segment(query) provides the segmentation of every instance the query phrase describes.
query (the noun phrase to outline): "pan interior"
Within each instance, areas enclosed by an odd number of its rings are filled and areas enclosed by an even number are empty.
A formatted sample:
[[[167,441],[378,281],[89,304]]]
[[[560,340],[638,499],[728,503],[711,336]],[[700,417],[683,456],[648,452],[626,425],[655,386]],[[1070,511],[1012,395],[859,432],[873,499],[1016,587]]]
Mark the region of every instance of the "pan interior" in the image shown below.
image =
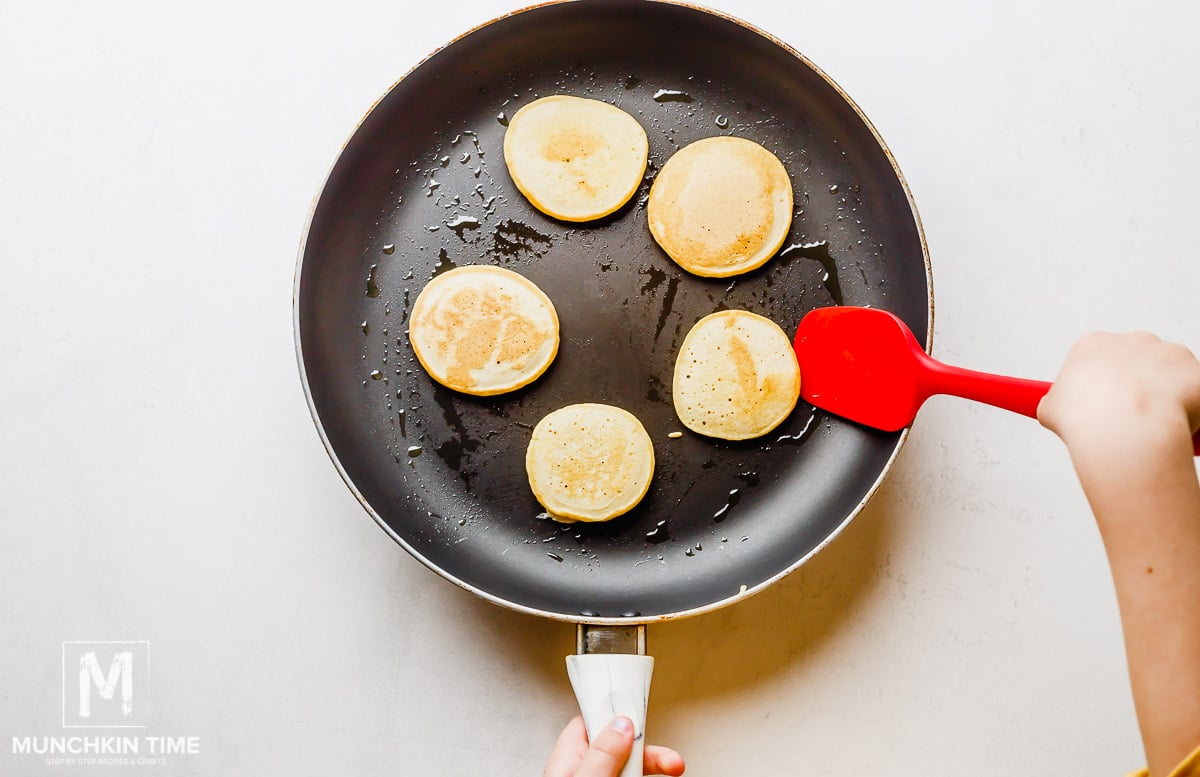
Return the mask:
[[[784,424],[763,438],[735,444],[684,432],[671,406],[671,377],[677,349],[692,323],[719,309],[742,308],[767,316],[791,333],[806,310],[839,302],[894,310],[925,342],[929,309],[927,266],[921,236],[903,184],[869,127],[834,87],[798,57],[751,29],[697,9],[644,1],[543,6],[502,19],[458,39],[402,79],[372,110],[342,152],[316,205],[302,255],[297,302],[298,338],[311,402],[336,463],[384,527],[424,563],[474,590],[516,607],[570,619],[624,617],[646,620],[711,607],[792,569],[856,512],[885,469],[900,439],[828,417],[802,403]],[[679,269],[652,241],[644,208],[650,181],[672,152],[697,139],[722,134],[751,138],[776,154],[790,173],[795,193],[794,221],[781,253],[760,270],[733,279],[703,280]],[[405,333],[410,306],[425,283],[448,268],[477,263],[505,266],[532,279],[553,299],[561,321],[562,348],[544,377],[517,393],[485,398],[463,396],[433,383],[417,364]],[[650,168],[629,205],[598,223],[557,222],[534,209],[516,190],[502,161],[504,122],[520,105],[549,94],[572,94],[611,102],[638,118],[650,137]],[[606,402],[635,413],[653,439],[659,467],[648,495],[633,511],[607,524],[562,526],[545,518],[527,483],[523,458],[533,425],[551,410],[575,402]]]

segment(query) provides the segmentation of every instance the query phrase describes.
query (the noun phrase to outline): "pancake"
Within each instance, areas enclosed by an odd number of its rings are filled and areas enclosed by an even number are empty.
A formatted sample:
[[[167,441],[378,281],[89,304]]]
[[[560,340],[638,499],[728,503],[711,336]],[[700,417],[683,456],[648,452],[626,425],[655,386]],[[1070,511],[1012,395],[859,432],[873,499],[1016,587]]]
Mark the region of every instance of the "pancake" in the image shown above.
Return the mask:
[[[456,391],[483,396],[508,392],[531,383],[546,370],[556,355],[559,343],[559,323],[553,303],[534,283],[512,271],[494,266],[475,265],[456,268],[435,277],[417,296],[409,321],[409,339],[422,366],[435,381]]]
[[[753,270],[767,262],[781,246],[792,224],[793,192],[787,171],[776,156],[758,144],[742,138],[721,136],[702,139],[682,148],[667,160],[651,187],[647,209],[650,232],[665,252],[685,270],[704,277],[725,277]]]
[[[593,522],[610,520],[631,510],[646,495],[654,470],[655,462],[652,442],[639,420],[625,410],[609,405],[584,403],[566,406],[545,416],[535,427],[526,453],[526,467],[531,490],[553,518]]]
[[[742,440],[761,436],[778,426],[793,410],[799,398],[801,375],[790,340],[779,326],[767,318],[743,310],[726,310],[705,317],[695,324],[684,339],[675,365],[672,388],[673,403],[679,419],[687,428],[704,435],[729,440]]]
[[[646,133],[637,120],[621,109],[600,101],[557,94],[536,100],[520,108],[510,120],[503,144],[504,158],[510,174],[518,189],[539,210],[555,218],[573,222],[594,220],[615,212],[630,199],[641,183],[647,165],[648,143]]]

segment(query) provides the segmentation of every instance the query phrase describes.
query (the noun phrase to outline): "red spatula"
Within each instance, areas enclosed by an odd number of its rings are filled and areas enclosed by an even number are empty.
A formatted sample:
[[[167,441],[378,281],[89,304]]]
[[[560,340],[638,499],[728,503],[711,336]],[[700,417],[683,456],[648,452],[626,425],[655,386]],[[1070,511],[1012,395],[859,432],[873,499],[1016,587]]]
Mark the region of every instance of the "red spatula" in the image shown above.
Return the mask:
[[[887,431],[898,431],[911,423],[925,400],[934,394],[949,394],[989,404],[1033,418],[1051,383],[989,374],[946,365],[927,355],[907,326],[895,315],[879,309],[840,306],[813,310],[802,318],[794,342],[801,373],[801,396],[811,404],[864,425]],[[1200,442],[1194,441],[1195,452],[1200,456]]]

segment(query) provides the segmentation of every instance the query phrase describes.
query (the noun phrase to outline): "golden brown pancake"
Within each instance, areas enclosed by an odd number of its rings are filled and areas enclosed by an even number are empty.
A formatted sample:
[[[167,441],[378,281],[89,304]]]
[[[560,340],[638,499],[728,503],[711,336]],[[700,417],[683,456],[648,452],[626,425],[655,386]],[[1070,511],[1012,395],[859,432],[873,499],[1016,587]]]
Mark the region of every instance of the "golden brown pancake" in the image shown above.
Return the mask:
[[[676,361],[673,378],[672,399],[678,417],[686,427],[701,434],[728,440],[741,440],[760,436],[775,428],[791,413],[799,397],[801,375],[791,343],[781,328],[769,319],[743,310],[727,310],[706,316],[694,325],[685,338]]]
[[[475,265],[456,268],[435,277],[417,296],[409,321],[409,337],[418,360],[434,380],[454,390],[475,395],[493,395],[513,390],[531,383],[546,370],[556,355],[559,342],[559,322],[552,302],[534,283],[512,271],[492,266]]]
[[[665,252],[684,269],[699,276],[725,277],[753,270],[768,261],[783,243],[791,224],[793,203],[792,185],[784,167],[776,156],[758,144],[742,138],[723,136],[702,139],[682,148],[667,160],[651,187],[647,209],[650,232]]]
[[[639,186],[645,172],[648,156],[648,140],[642,126],[625,111],[600,101],[557,94],[536,100],[520,108],[510,120],[503,146],[505,161],[515,185],[535,207],[552,217],[573,222],[593,220],[611,214],[627,202]]]
[[[610,520],[632,509],[647,492],[655,467],[653,444],[639,420],[625,410],[608,405],[584,403],[566,406],[545,416],[535,427],[527,450],[526,467],[531,488],[539,501],[554,518],[594,522]]]

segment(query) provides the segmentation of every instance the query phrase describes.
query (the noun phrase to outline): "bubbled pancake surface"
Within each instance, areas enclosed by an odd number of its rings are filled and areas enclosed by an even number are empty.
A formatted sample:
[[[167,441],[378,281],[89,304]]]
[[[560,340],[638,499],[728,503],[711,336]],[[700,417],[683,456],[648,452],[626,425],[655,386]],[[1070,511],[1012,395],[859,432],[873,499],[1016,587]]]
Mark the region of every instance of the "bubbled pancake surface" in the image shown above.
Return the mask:
[[[556,95],[535,100],[519,109],[510,120],[503,146],[505,162],[516,186],[535,207],[552,217],[573,222],[594,220],[613,213],[628,201],[641,183],[647,164],[649,147],[646,133],[637,120],[621,109],[601,101],[564,95]]]
[[[704,435],[730,440],[750,439],[765,434],[780,424],[793,410],[799,397],[801,375],[789,338],[780,327],[768,318],[742,310],[726,310],[706,316],[696,323],[684,339],[674,369],[672,391],[673,404],[681,422],[690,429]]]
[[[453,269],[435,277],[421,292],[414,303],[409,323],[409,337],[419,362],[434,380],[456,391],[483,396],[508,392],[526,385],[538,378],[555,358],[559,343],[559,323],[553,303],[535,284],[516,272],[493,266],[473,265]]]
[[[566,406],[548,414],[534,428],[526,455],[526,467],[531,488],[538,500],[553,517],[593,522],[609,520],[627,512],[639,502],[648,490],[655,466],[653,445],[641,422],[628,411],[606,404],[582,403]]]
[[[700,276],[725,277],[746,272],[764,265],[782,245],[792,222],[793,193],[788,173],[778,158],[762,146],[744,138],[723,136],[706,138],[687,145],[670,157],[655,179],[649,195],[648,220],[651,234],[664,251],[685,270]]]

